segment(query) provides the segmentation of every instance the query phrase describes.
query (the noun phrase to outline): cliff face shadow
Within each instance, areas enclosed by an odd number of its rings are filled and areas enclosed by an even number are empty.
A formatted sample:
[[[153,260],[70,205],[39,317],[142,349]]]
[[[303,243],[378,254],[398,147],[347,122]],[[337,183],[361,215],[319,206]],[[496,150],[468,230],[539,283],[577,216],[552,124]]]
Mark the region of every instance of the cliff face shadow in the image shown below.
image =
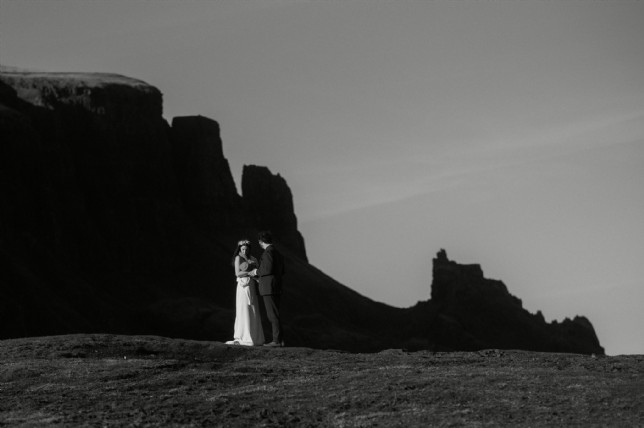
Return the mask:
[[[0,72],[0,197],[3,201],[0,222],[0,338],[76,333],[150,334],[191,339],[224,341],[231,338],[234,319],[235,282],[230,260],[238,238],[254,238],[259,229],[272,229],[286,258],[288,272],[285,277],[283,307],[287,344],[367,353],[389,348],[443,351],[495,348],[603,354],[591,323],[582,317],[548,325],[540,314],[529,314],[501,281],[486,279],[478,265],[458,265],[442,251],[435,257],[431,299],[404,310],[377,303],[340,284],[309,263],[293,206],[293,196],[285,179],[262,166],[248,165],[243,168],[242,194],[238,194],[223,150],[218,122],[201,116],[177,117],[169,125],[162,117],[162,92],[138,80],[118,75],[81,73]]]

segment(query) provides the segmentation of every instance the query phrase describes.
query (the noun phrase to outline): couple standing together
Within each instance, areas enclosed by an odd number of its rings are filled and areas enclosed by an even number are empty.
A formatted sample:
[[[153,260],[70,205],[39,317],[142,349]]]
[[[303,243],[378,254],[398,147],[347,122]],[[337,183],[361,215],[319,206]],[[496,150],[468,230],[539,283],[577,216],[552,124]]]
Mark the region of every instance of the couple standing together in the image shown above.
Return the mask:
[[[282,285],[282,277],[285,272],[283,255],[274,247],[271,232],[265,231],[258,234],[259,245],[264,250],[259,263],[256,258],[252,256],[250,241],[246,240],[239,241],[233,256],[233,262],[237,279],[236,304],[236,314],[234,328],[234,340],[226,342],[226,344],[238,345],[284,347],[280,314],[280,301]],[[267,317],[272,327],[272,341],[265,344],[265,340],[260,313],[260,307],[263,303]]]

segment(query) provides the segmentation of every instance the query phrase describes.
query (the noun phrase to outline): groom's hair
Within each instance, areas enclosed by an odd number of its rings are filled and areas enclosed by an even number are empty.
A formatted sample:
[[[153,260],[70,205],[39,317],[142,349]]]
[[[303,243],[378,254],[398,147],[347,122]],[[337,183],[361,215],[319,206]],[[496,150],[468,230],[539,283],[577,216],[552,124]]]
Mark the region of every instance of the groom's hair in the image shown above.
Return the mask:
[[[272,233],[269,231],[260,231],[258,235],[258,240],[267,244],[272,244],[273,242]]]

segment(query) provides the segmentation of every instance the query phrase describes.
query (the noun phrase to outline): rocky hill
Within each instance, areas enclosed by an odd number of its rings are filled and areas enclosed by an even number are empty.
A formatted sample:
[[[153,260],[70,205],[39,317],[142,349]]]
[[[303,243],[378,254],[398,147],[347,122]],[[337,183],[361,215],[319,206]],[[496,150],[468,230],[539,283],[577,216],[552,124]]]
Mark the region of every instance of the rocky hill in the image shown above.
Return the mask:
[[[222,146],[218,122],[201,116],[177,117],[169,124],[162,118],[162,93],[140,80],[112,74],[46,73],[8,71],[0,73],[0,273],[0,338],[98,332],[159,335],[192,339],[227,340],[232,334],[235,286],[231,258],[236,240],[245,237],[253,239],[259,229],[273,229],[288,265],[283,303],[288,344],[369,352],[392,348],[448,350],[471,350],[493,347],[603,354],[591,323],[583,317],[549,325],[541,316],[528,313],[502,283],[484,278],[480,267],[459,265],[440,252],[435,260],[431,299],[404,310],[373,301],[338,283],[310,264],[293,208],[293,198],[286,180],[263,166],[244,166],[242,178],[242,195],[238,194]]]

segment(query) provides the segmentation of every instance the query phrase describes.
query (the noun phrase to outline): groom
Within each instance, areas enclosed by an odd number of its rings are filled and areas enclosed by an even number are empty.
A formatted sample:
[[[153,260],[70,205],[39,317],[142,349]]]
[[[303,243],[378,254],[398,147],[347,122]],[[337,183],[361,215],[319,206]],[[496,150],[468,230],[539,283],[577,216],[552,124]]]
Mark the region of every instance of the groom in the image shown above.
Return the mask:
[[[258,277],[259,287],[259,293],[263,298],[266,310],[267,316],[272,326],[272,342],[266,344],[263,346],[280,347],[284,346],[279,308],[282,288],[282,276],[285,272],[283,255],[274,247],[272,236],[269,231],[263,231],[258,234],[258,240],[260,245],[264,251],[261,257],[259,267],[251,272],[251,275]]]

